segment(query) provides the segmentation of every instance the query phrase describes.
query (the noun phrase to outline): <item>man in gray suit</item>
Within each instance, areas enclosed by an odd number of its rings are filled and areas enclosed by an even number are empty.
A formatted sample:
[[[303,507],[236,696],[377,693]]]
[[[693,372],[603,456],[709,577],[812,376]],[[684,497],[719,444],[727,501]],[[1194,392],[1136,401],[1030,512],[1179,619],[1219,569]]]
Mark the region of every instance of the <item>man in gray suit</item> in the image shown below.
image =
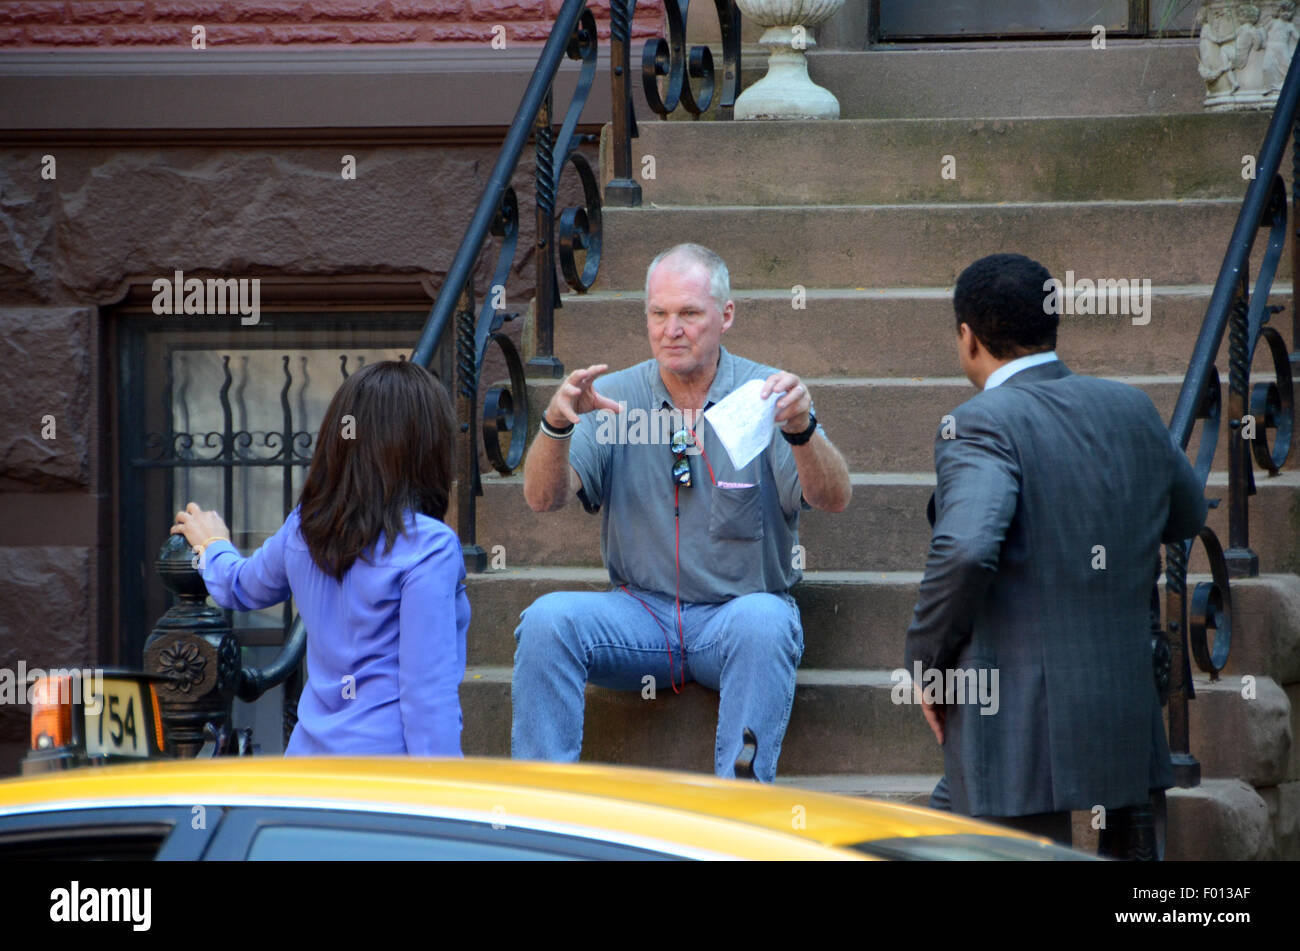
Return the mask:
[[[997,695],[987,704],[954,689],[917,697],[943,751],[951,809],[1070,843],[1070,810],[1128,810],[1174,782],[1153,674],[1150,609],[1160,545],[1190,538],[1203,526],[1206,510],[1203,489],[1147,396],[1131,386],[1071,373],[1054,353],[1059,319],[1049,294],[1053,282],[1045,267],[1021,255],[997,254],[977,260],[960,275],[954,294],[960,362],[967,377],[982,391],[945,417],[935,443],[936,484],[931,545],[906,643],[906,670],[938,674],[940,684],[991,683]]]

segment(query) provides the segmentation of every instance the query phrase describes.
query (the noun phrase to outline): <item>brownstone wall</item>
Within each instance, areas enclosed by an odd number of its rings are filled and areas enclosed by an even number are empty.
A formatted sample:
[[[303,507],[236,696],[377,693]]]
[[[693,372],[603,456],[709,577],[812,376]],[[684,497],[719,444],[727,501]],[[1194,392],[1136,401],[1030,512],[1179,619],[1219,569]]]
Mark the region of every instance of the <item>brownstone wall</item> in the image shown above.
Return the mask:
[[[0,0],[0,47],[56,48],[79,47],[140,47],[191,48],[194,24],[204,26],[206,46],[297,47],[348,45],[396,45],[489,44],[493,39],[493,26],[503,26],[506,43],[540,43],[546,39],[563,0],[125,0]],[[663,8],[658,4],[641,4],[635,14],[633,37],[653,36],[659,32]],[[609,0],[588,0],[602,38],[608,37]]]

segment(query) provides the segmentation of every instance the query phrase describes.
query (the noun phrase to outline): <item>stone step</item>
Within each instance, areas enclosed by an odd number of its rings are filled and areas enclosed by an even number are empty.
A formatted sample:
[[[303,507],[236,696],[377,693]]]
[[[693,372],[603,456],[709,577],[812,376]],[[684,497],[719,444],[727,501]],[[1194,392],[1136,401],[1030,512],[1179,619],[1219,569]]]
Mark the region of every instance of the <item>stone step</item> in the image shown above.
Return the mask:
[[[1203,779],[1199,786],[1187,789],[1170,789],[1166,795],[1169,827],[1166,861],[1244,861],[1300,858],[1300,782],[1258,791],[1238,778]]]
[[[902,119],[825,122],[645,122],[633,144],[633,165],[645,205],[850,205],[965,202],[1011,202],[1220,198],[1243,199],[1249,181],[1243,177],[1243,157],[1257,153],[1268,125],[1268,112],[1032,119]],[[613,177],[610,150],[606,147],[604,182]]]
[[[1212,682],[1207,674],[1193,672],[1195,696],[1189,703],[1189,732],[1191,751],[1202,764],[1202,775],[1214,778],[1237,777],[1257,787],[1273,786],[1296,779],[1300,751],[1293,750],[1292,709],[1287,692],[1270,677],[1224,676]]]
[[[865,773],[937,773],[943,770],[942,753],[917,707],[896,701],[898,682],[888,670],[831,670],[803,667],[799,671],[789,727],[783,744],[779,772],[785,775]],[[661,688],[651,700],[639,693],[588,686],[582,761],[712,772],[718,694],[690,683],[678,695]],[[1191,749],[1206,778],[1239,778],[1261,787],[1287,782],[1293,759],[1290,704],[1284,691],[1271,678],[1258,678],[1253,698],[1242,698],[1240,681],[1222,680],[1212,685],[1204,675],[1196,675],[1197,697],[1189,703]],[[508,756],[510,751],[510,667],[469,667],[460,694],[465,727],[461,745],[466,755]]]
[[[1108,38],[1107,50],[1093,50],[1090,42],[1028,40],[880,44],[864,50],[867,27],[862,19],[850,25],[845,10],[815,31],[819,37],[831,30],[830,41],[808,49],[809,77],[835,94],[840,104],[840,122],[865,119],[990,118],[1050,118],[1058,121],[1078,117],[1148,116],[1204,113],[1205,86],[1197,74],[1196,40],[1181,36],[1156,40]],[[741,25],[747,43],[742,56],[741,89],[747,88],[765,75],[767,51],[752,42],[748,20]],[[720,63],[717,23],[713,18],[690,42],[708,43]],[[638,122],[655,120],[644,106],[638,106]],[[680,108],[671,119],[685,122],[690,117]],[[717,110],[709,109],[704,117],[713,118]]]
[[[1241,206],[1240,199],[1213,199],[1132,201],[788,206],[755,207],[746,205],[604,208],[604,255],[596,288],[615,291],[644,288],[645,269],[654,254],[680,242],[695,241],[715,249],[728,263],[733,287],[790,290],[796,284],[806,288],[951,286],[968,263],[995,251],[1018,251],[1041,261],[1056,276],[1072,269],[1078,279],[1150,279],[1154,285],[1214,283]],[[1278,277],[1290,279],[1290,257],[1283,254]],[[1261,240],[1252,259],[1251,274],[1257,273],[1264,246]]]
[[[795,309],[790,290],[736,290],[736,319],[723,338],[727,347],[737,354],[808,377],[853,376],[939,377],[959,375],[951,287],[937,288],[807,288],[802,309]],[[1152,287],[1151,311],[1134,324],[1134,316],[1063,315],[1058,335],[1058,350],[1074,370],[1095,375],[1184,374],[1209,302],[1212,285]],[[569,370],[602,362],[620,368],[648,358],[643,291],[567,294],[555,316],[555,350]],[[1288,307],[1271,321],[1289,340],[1291,288],[1289,282],[1275,285],[1271,303]],[[1226,377],[1228,341],[1226,332],[1217,364]],[[1255,369],[1269,369],[1268,356],[1261,354]]]
[[[804,377],[827,435],[844,455],[851,471],[894,472],[917,472],[933,466],[933,441],[945,415],[978,393],[965,377],[910,378]],[[1138,387],[1149,395],[1164,421],[1170,418],[1184,379],[1182,375],[1119,377],[1120,381]],[[536,419],[540,421],[540,412],[549,402],[558,382],[551,380],[533,380],[529,386],[529,405],[537,408]],[[1228,467],[1228,440],[1225,426],[1216,447],[1216,466]],[[1202,436],[1197,426],[1188,447],[1189,457],[1195,459]],[[705,441],[703,450],[709,454],[726,451]],[[1261,373],[1255,382],[1268,382],[1274,377]],[[1227,376],[1222,377],[1223,391],[1227,391]]]
[[[804,668],[799,671],[794,703],[778,770],[785,775],[816,773],[896,773],[910,770],[930,773],[942,771],[942,754],[918,709],[891,702],[892,683],[888,671],[829,671]],[[622,692],[588,686],[582,761],[648,765],[712,773],[717,713],[717,693],[691,683],[678,695],[660,688],[654,700],[642,699],[640,692]],[[510,667],[469,668],[460,693],[465,727],[461,746],[466,755],[507,756],[510,748]]]
[[[934,485],[933,472],[907,473],[859,473],[853,474],[854,496],[845,513],[805,512],[801,518],[800,533],[809,571],[916,571],[922,569],[931,533],[924,511]],[[592,566],[600,564],[599,516],[588,516],[574,500],[559,512],[539,514],[529,509],[522,496],[522,475],[505,478],[489,474],[483,477],[484,499],[479,502],[477,540],[488,551],[496,544],[504,547],[508,565]],[[1300,509],[1300,474],[1285,471],[1273,479],[1257,475],[1257,494],[1251,501],[1250,541],[1265,572],[1292,572],[1300,568],[1300,531],[1297,527]],[[1207,519],[1227,547],[1226,472],[1212,472],[1207,496],[1226,500]],[[1191,564],[1192,571],[1207,570],[1200,545],[1194,548]]]
[[[1202,113],[1206,91],[1197,73],[1196,41],[1182,36],[1156,40],[1108,38],[1106,50],[1092,49],[1090,39],[1057,41],[1029,40],[879,44],[864,50],[867,33],[865,9],[854,19],[847,8],[814,31],[818,42],[807,51],[810,78],[834,93],[839,101],[841,121],[872,118],[1097,117]],[[741,23],[746,45],[742,58],[742,90],[757,82],[766,72],[766,50],[755,45],[752,25],[746,20]],[[706,22],[692,26],[692,43],[710,43],[716,62],[721,62],[716,16],[709,9]],[[688,19],[700,17],[702,8],[693,8]],[[685,120],[684,109],[672,117]]]
[[[1088,41],[934,45],[920,48],[905,45],[861,51],[812,49],[808,54],[810,78],[837,95],[842,119],[940,117],[1039,117],[1136,115],[1201,112],[1206,92],[1198,75],[1195,40],[1132,41],[1110,38],[1106,50],[1093,49]],[[754,56],[745,61],[742,83],[761,76],[764,63]]]
[[[921,576],[920,571],[868,572],[809,571],[792,592],[800,606],[805,641],[804,665],[821,669],[890,669],[902,665],[904,636],[912,615]],[[1300,683],[1300,577],[1273,573],[1252,579],[1234,579],[1231,586],[1233,625],[1230,656],[1222,677],[1268,676],[1282,684]],[[468,661],[471,666],[511,666],[516,642],[513,635],[520,613],[537,598],[554,591],[605,591],[611,586],[604,568],[510,567],[467,577],[473,613],[468,639]],[[1188,585],[1210,580],[1208,575],[1190,575]]]

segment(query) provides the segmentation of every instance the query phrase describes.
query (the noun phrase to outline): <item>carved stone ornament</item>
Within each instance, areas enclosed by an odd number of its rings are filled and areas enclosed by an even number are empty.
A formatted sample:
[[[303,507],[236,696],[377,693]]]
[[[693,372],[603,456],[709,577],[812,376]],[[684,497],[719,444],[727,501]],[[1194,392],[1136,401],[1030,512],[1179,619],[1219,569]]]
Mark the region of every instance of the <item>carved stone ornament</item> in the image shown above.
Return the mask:
[[[1262,0],[1252,3],[1209,0],[1198,11],[1197,22],[1200,26],[1198,49],[1198,70],[1207,87],[1206,109],[1212,111],[1270,109],[1274,107],[1292,58],[1300,32],[1294,22],[1296,9],[1295,0]]]
[[[734,112],[734,119],[838,119],[840,111],[838,100],[827,90],[813,83],[808,75],[807,62],[804,51],[816,45],[811,33],[813,28],[833,16],[842,6],[845,0],[737,0],[737,5],[744,16],[768,28],[757,42],[769,48],[768,73],[737,97]]]

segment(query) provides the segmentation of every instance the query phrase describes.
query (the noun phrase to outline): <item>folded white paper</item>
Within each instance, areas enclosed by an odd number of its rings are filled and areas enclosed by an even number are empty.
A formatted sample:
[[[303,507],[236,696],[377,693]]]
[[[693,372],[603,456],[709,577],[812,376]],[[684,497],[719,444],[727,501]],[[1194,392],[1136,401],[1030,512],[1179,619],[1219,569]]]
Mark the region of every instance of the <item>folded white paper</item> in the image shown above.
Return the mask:
[[[761,380],[750,380],[706,411],[704,415],[727,451],[734,467],[738,470],[747,465],[770,444],[776,411],[776,403],[784,393],[774,392],[764,401],[759,396],[765,382]]]

